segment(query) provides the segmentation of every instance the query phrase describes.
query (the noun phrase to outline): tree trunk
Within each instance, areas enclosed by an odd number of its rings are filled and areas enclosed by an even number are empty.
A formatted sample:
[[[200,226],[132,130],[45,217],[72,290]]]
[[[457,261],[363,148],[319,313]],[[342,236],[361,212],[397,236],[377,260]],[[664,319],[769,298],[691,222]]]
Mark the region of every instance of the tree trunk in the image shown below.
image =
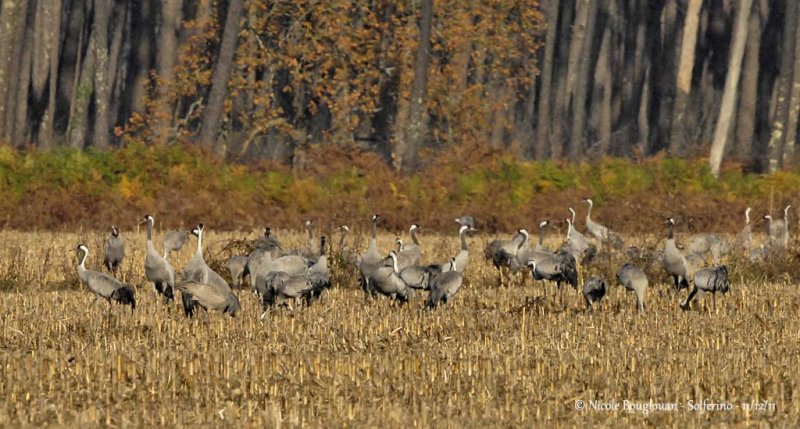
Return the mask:
[[[593,48],[596,29],[597,14],[599,5],[599,1],[589,1],[585,30],[580,63],[578,67],[577,79],[572,106],[573,117],[572,126],[573,126],[569,145],[569,157],[572,162],[578,162],[582,157],[586,132],[586,112],[587,108],[586,104],[588,95],[592,66]]]
[[[95,56],[94,75],[95,119],[93,145],[103,150],[109,146],[111,126],[109,106],[110,100],[110,90],[108,74],[109,70],[108,63],[108,40],[109,8],[111,4],[109,0],[94,0],[94,16],[93,27]]]
[[[688,134],[685,129],[685,115],[690,93],[695,59],[695,50],[697,43],[697,33],[699,25],[699,17],[702,0],[689,0],[684,24],[676,86],[677,92],[673,110],[669,148],[670,155],[679,156],[683,155]]]
[[[784,26],[782,34],[782,42],[779,77],[776,86],[777,98],[774,104],[775,109],[768,146],[769,160],[769,172],[774,172],[782,166],[784,148],[785,128],[788,118],[788,106],[791,96],[791,85],[793,69],[795,38],[791,36],[795,34],[797,25],[796,18],[798,6],[797,1],[787,1],[784,13]]]
[[[604,32],[602,40],[594,77],[596,83],[594,100],[600,100],[594,103],[596,107],[597,134],[599,141],[598,155],[605,156],[609,150],[612,132],[612,101],[613,81],[611,69],[610,65],[612,61],[611,48],[612,31],[610,27]]]
[[[800,43],[795,42],[800,35],[800,8],[796,9],[796,33],[793,37],[795,40],[794,63],[793,68],[792,83],[790,93],[790,100],[788,104],[787,126],[786,128],[785,147],[783,157],[783,165],[789,164],[795,161],[796,147],[795,140],[797,135],[798,121],[798,114],[800,114]]]
[[[1,42],[3,50],[2,55],[7,55],[1,60],[5,63],[3,67],[4,72],[0,79],[0,138],[10,142],[13,138],[13,129],[16,119],[16,99],[18,95],[20,76],[23,65],[19,60],[23,57],[22,53],[27,41],[25,36],[27,27],[28,9],[28,0],[16,1],[4,1],[2,7],[3,12],[0,17],[5,17],[7,7],[10,20],[0,23],[0,25],[9,25],[8,33],[4,27]],[[26,74],[31,71],[25,70]],[[31,64],[28,63],[28,70]]]
[[[749,18],[748,38],[746,44],[742,78],[742,88],[737,115],[735,139],[736,155],[742,160],[748,160],[753,152],[752,148],[756,139],[755,130],[756,111],[759,79],[759,60],[761,24],[759,6],[759,2],[755,2]]]
[[[52,146],[54,136],[53,129],[56,110],[57,91],[60,49],[61,15],[61,0],[52,0],[52,9],[49,15],[50,18],[46,34],[47,54],[49,61],[49,68],[48,73],[49,79],[48,102],[46,110],[42,118],[38,132],[38,146],[45,148]]]
[[[712,174],[718,178],[733,111],[736,101],[737,92],[748,29],[748,19],[751,13],[753,0],[740,0],[735,22],[732,46],[730,52],[724,92],[721,104],[719,118],[714,134],[710,155],[710,165]]]
[[[408,127],[405,137],[405,148],[400,165],[404,171],[414,171],[418,166],[418,156],[427,131],[427,114],[425,106],[428,86],[428,70],[430,61],[433,6],[433,0],[420,0],[419,38],[414,61],[414,76],[412,84]]]
[[[35,28],[32,26],[25,26],[24,33],[24,37],[20,38],[21,50],[18,59],[19,65],[18,78],[13,87],[15,92],[9,112],[14,112],[15,116],[10,124],[10,130],[11,142],[18,147],[23,147],[27,142],[28,126],[29,94],[32,72],[32,57],[35,49],[33,45]]]
[[[86,143],[88,128],[88,118],[91,96],[94,90],[96,59],[95,57],[97,52],[95,32],[93,30],[89,37],[89,41],[87,49],[80,68],[77,82],[74,93],[72,111],[69,119],[68,132],[68,141],[70,146],[76,148],[83,148]]]
[[[231,75],[238,37],[240,22],[243,12],[243,0],[231,0],[228,7],[218,58],[213,68],[211,88],[207,105],[204,112],[201,130],[198,139],[200,144],[215,151],[218,155],[224,155],[225,148],[217,144],[217,136],[224,111],[224,103],[227,91],[228,81]]]
[[[178,50],[178,39],[182,18],[182,0],[163,0],[161,11],[161,19],[158,36],[158,48],[156,54],[156,68],[158,76],[158,82],[156,94],[157,100],[156,106],[158,110],[155,114],[154,135],[155,142],[166,143],[171,139],[170,132],[175,100],[170,97],[170,90],[175,82],[175,67]]]
[[[534,157],[537,159],[542,159],[551,155],[549,152],[550,147],[549,136],[551,121],[552,80],[554,67],[554,56],[557,34],[557,26],[560,7],[560,0],[549,0],[546,12],[547,28],[544,51],[544,57],[542,65],[541,86],[541,90],[539,98],[539,108],[537,126],[537,137],[535,146]]]

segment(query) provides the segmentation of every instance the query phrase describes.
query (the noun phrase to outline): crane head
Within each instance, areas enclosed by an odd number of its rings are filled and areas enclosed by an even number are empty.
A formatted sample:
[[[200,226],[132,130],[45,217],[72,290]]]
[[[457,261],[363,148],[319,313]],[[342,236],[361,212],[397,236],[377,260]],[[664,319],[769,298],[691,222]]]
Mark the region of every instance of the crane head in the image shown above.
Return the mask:
[[[550,221],[549,220],[545,220],[541,222],[540,221],[539,228],[541,229],[547,227],[550,223]]]
[[[341,230],[345,232],[349,232],[349,227],[347,225],[343,225],[340,227],[340,231]]]
[[[143,220],[138,223],[140,224],[150,222],[154,222],[154,219],[152,215],[148,214],[146,214],[143,218]]]
[[[380,215],[376,213],[372,217],[372,222],[377,223],[380,219]]]
[[[668,217],[665,221],[665,223],[671,225],[675,225],[675,222],[673,218],[672,217]]]
[[[117,237],[119,234],[119,232],[116,226],[115,225],[111,225],[111,232],[112,236]]]
[[[420,225],[416,224],[412,224],[409,230],[410,232],[415,230],[420,229]]]

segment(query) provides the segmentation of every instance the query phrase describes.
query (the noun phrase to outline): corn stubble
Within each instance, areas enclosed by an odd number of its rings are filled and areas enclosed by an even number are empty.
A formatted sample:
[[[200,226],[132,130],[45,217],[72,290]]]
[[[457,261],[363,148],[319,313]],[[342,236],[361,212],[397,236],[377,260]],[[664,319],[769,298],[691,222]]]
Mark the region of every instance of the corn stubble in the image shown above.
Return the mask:
[[[541,299],[542,285],[527,279],[525,286],[496,287],[496,271],[482,260],[482,248],[492,236],[471,237],[471,259],[464,286],[452,302],[431,312],[423,308],[425,293],[417,293],[408,305],[399,306],[385,299],[365,300],[352,273],[334,272],[334,287],[312,306],[273,310],[260,322],[260,308],[250,291],[239,291],[243,311],[234,319],[214,313],[187,321],[177,303],[165,307],[144,279],[144,232],[122,231],[128,249],[120,277],[136,288],[139,304],[132,316],[126,307],[114,306],[110,320],[106,318],[107,304],[80,287],[75,271],[76,257],[69,250],[82,240],[94,251],[86,265],[99,270],[104,233],[65,234],[0,232],[0,310],[3,322],[0,338],[2,373],[0,381],[0,426],[95,425],[129,426],[217,424],[236,426],[298,426],[483,427],[489,425],[667,424],[716,422],[737,425],[797,425],[799,416],[800,376],[797,371],[800,321],[797,317],[800,294],[786,279],[742,281],[736,267],[732,267],[732,292],[718,299],[717,311],[712,311],[708,295],[697,301],[689,312],[679,311],[679,299],[661,276],[651,280],[646,314],[637,316],[633,297],[616,285],[593,313],[586,312],[582,297],[571,289],[558,293],[548,284],[548,300]],[[673,412],[575,411],[575,400],[697,403],[704,398],[731,403],[766,401],[776,404],[772,412],[721,411],[705,412],[682,410]],[[205,254],[210,265],[228,278],[222,267],[232,248],[228,244],[257,234],[209,232]],[[422,236],[426,261],[442,261],[458,247],[456,237]],[[278,231],[285,247],[301,246],[306,238],[299,232]],[[616,257],[582,274],[611,273],[624,261]],[[194,240],[172,261],[179,270],[194,252]],[[383,234],[378,247],[391,249],[394,235]],[[656,245],[658,238],[642,239],[642,244]]]

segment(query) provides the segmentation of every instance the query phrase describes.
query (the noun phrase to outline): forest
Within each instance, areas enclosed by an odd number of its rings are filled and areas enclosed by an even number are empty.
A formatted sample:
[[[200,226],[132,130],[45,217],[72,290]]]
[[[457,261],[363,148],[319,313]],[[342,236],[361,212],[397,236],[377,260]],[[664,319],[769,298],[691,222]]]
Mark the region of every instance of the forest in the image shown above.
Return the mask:
[[[389,165],[406,173],[426,168],[439,156],[476,151],[500,151],[521,160],[591,161],[607,156],[637,159],[663,153],[670,157],[709,158],[715,176],[723,158],[749,172],[770,172],[795,164],[800,94],[799,2],[782,0],[493,0],[330,1],[202,0],[3,0],[0,9],[0,140],[18,148],[110,148],[137,142],[149,145],[193,144],[230,161],[274,160],[303,169],[309,149],[315,146],[374,152]]]

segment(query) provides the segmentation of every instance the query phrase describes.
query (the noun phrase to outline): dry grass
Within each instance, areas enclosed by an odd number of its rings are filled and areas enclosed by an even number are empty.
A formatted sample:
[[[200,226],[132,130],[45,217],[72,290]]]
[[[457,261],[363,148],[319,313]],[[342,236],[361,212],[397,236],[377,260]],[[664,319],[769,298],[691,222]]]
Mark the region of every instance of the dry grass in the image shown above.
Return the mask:
[[[800,377],[796,369],[800,356],[800,292],[789,282],[745,283],[734,281],[732,292],[718,300],[716,312],[698,305],[686,313],[678,310],[678,299],[661,278],[652,280],[645,316],[634,313],[634,298],[615,286],[596,312],[586,313],[582,299],[570,289],[562,298],[538,299],[543,290],[529,281],[524,287],[496,288],[493,270],[482,261],[480,249],[491,237],[474,237],[472,257],[465,285],[453,303],[433,311],[423,310],[421,294],[402,308],[384,300],[367,301],[355,284],[338,284],[313,307],[273,311],[261,322],[257,303],[249,292],[241,292],[242,312],[235,320],[212,313],[210,320],[186,320],[176,303],[167,309],[144,282],[143,262],[144,232],[122,231],[129,247],[122,276],[137,289],[139,305],[134,314],[115,306],[110,324],[105,321],[106,303],[97,302],[79,286],[75,272],[76,256],[69,251],[81,240],[93,250],[87,264],[97,270],[105,233],[65,234],[0,232],[0,309],[4,326],[1,331],[0,426],[183,426],[196,425],[265,426],[460,427],[565,425],[696,425],[710,422],[742,426],[796,426],[800,421]],[[678,402],[684,409],[672,412],[575,411],[575,400]],[[229,240],[255,237],[255,233],[208,233],[206,259],[221,260]],[[423,236],[427,256],[440,261],[458,247],[455,238]],[[699,412],[686,409],[687,400],[736,403],[732,411]],[[769,412],[746,412],[738,404],[759,401],[775,403]],[[287,248],[304,242],[301,234],[277,231]],[[173,265],[181,268],[195,247],[192,240]],[[380,246],[388,250],[395,236],[381,235]],[[656,245],[656,237],[642,241]]]

